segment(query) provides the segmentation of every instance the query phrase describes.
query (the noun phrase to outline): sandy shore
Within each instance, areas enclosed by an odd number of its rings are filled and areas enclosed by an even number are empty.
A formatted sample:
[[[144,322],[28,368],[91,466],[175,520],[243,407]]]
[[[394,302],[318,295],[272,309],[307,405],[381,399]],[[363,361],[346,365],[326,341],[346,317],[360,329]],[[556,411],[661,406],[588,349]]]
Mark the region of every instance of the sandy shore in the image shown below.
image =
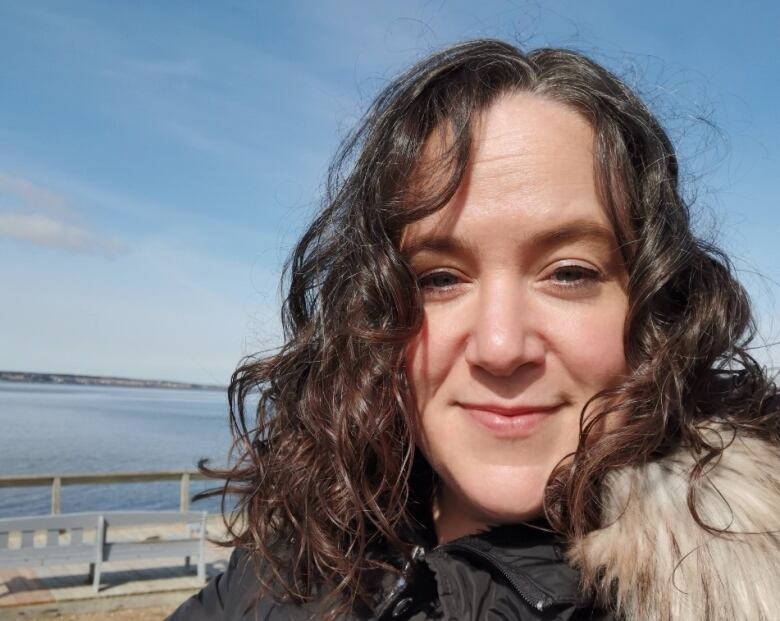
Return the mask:
[[[61,621],[160,621],[172,612],[177,607],[176,606],[158,606],[146,608],[138,608],[122,610],[109,611],[70,613],[62,613],[54,612],[27,617],[22,617],[28,621],[48,621],[52,620]]]

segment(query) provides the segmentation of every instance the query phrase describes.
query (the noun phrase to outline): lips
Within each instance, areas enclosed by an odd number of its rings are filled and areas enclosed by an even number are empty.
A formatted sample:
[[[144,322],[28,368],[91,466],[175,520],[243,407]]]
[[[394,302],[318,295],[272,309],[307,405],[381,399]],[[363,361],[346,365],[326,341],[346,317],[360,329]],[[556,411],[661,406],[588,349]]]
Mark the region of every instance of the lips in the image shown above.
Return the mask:
[[[553,405],[536,405],[506,406],[494,404],[486,404],[458,403],[459,407],[475,422],[498,437],[507,438],[513,438],[528,437],[548,418],[561,408],[563,404]]]

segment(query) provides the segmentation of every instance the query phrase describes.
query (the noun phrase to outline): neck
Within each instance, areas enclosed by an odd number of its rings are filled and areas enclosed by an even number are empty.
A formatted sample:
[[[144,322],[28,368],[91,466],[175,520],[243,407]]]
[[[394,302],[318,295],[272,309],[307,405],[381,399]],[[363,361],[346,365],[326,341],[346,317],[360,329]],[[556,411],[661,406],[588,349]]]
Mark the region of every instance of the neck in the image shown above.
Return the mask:
[[[490,523],[469,511],[462,501],[453,494],[444,486],[440,486],[437,491],[433,500],[433,508],[432,515],[438,544],[443,544],[467,535],[483,531],[491,527]]]

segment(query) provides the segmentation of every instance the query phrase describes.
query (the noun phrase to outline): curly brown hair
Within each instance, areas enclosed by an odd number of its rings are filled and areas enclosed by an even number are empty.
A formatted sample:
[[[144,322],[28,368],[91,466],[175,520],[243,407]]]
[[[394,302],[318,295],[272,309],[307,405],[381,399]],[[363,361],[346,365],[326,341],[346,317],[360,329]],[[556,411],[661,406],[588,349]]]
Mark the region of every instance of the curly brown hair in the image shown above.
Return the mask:
[[[619,387],[594,396],[581,414],[579,449],[552,473],[545,493],[545,513],[552,527],[567,537],[577,537],[599,527],[599,488],[604,475],[611,469],[645,462],[685,443],[700,455],[694,479],[725,447],[708,445],[700,425],[714,417],[745,432],[778,442],[778,418],[764,406],[777,389],[746,349],[755,332],[748,298],[725,255],[692,234],[688,207],[680,195],[676,154],[667,134],[636,94],[613,74],[578,52],[545,48],[526,53],[500,40],[475,40],[439,51],[401,75],[380,93],[353,134],[344,141],[330,169],[323,208],[298,243],[286,267],[289,289],[282,311],[285,344],[276,352],[245,359],[233,375],[229,390],[231,425],[235,440],[228,469],[212,469],[201,461],[201,471],[226,482],[212,494],[221,494],[230,543],[262,558],[261,589],[302,603],[317,598],[332,615],[373,601],[367,578],[374,569],[395,569],[395,565],[374,551],[381,548],[408,557],[411,546],[408,534],[424,520],[437,479],[414,446],[418,423],[404,368],[404,348],[421,326],[422,306],[418,285],[398,246],[406,226],[442,208],[455,193],[469,161],[474,119],[502,94],[521,91],[562,103],[581,114],[593,126],[597,181],[602,201],[614,227],[628,275],[629,308],[623,341],[631,376]],[[449,147],[429,173],[421,168],[421,151],[432,131],[447,128]],[[600,419],[619,408],[629,413],[625,426],[597,435]],[[694,485],[688,502],[697,521],[695,497]],[[234,499],[236,510],[225,510]]]

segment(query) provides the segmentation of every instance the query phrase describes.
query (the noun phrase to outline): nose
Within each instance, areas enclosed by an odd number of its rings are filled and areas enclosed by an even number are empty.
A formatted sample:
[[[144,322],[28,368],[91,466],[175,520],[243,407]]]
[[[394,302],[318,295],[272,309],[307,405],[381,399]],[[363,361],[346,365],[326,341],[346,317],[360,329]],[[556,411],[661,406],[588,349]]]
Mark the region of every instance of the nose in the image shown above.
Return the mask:
[[[512,375],[523,365],[540,365],[545,360],[546,346],[541,330],[544,320],[541,310],[535,307],[533,297],[521,283],[503,281],[483,284],[475,300],[465,355],[468,364],[482,369],[493,375],[504,377]]]

